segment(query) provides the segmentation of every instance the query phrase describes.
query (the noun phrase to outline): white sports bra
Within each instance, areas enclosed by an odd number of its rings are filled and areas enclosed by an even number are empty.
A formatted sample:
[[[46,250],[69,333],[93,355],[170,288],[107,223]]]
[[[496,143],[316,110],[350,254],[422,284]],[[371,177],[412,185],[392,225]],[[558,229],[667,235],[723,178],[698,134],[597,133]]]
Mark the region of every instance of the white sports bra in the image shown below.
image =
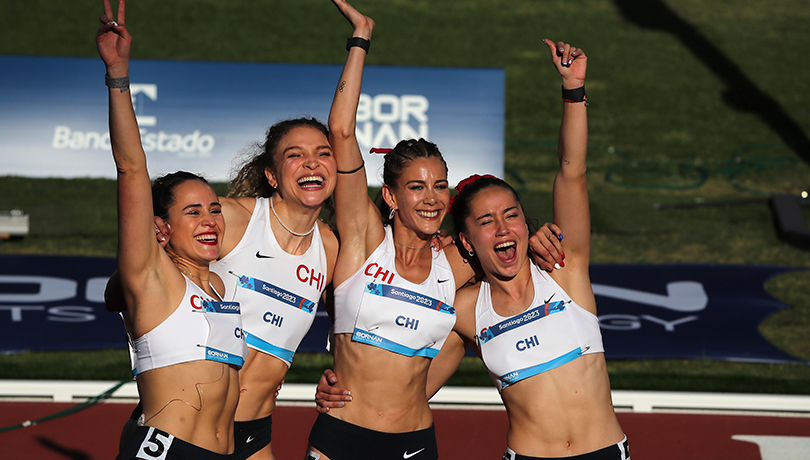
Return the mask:
[[[386,226],[384,239],[358,271],[335,289],[335,334],[352,333],[352,340],[407,356],[435,357],[455,324],[455,311],[452,306],[455,296],[455,283],[449,263],[443,251],[433,254],[430,275],[420,284],[411,283],[396,273],[393,233],[390,226]]]
[[[295,352],[313,323],[320,297],[326,286],[327,270],[327,258],[319,227],[313,231],[310,246],[303,255],[293,255],[285,252],[278,243],[272,230],[269,218],[270,211],[267,198],[257,198],[251,218],[243,236],[235,248],[220,260],[213,263],[210,268],[224,280],[226,288],[225,298],[239,302],[242,312],[242,318],[246,341],[249,347],[278,358],[290,366]]]
[[[133,341],[136,358],[136,365],[132,375],[176,364],[199,360],[212,360],[241,367],[247,354],[247,348],[243,337],[239,304],[235,302],[223,302],[214,300],[184,275],[186,289],[184,297],[174,312],[159,325]]]
[[[476,339],[480,348],[482,359],[495,380],[499,390],[524,379],[555,368],[588,353],[604,352],[598,318],[575,303],[551,277],[532,263],[531,272],[535,292],[532,306],[522,313],[508,318],[498,315],[492,306],[490,286],[487,280],[482,280],[476,304]]]

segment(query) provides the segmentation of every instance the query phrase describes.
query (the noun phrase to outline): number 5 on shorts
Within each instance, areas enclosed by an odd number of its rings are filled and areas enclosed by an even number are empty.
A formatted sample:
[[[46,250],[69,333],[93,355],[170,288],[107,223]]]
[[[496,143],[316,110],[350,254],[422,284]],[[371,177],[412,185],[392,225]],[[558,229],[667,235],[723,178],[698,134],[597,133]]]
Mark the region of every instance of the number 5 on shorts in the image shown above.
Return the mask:
[[[174,438],[174,436],[160,431],[150,426],[147,435],[141,444],[138,451],[137,458],[150,459],[165,460]]]

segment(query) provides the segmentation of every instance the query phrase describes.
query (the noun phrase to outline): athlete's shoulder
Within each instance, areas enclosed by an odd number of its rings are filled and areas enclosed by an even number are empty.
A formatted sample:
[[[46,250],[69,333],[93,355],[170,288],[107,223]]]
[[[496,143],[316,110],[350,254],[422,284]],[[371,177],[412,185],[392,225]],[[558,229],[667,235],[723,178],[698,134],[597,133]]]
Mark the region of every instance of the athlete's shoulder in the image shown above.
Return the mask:
[[[327,251],[334,250],[336,254],[339,245],[339,241],[335,232],[326,222],[319,218],[317,222],[322,241]]]
[[[457,289],[466,286],[473,285],[478,277],[476,271],[476,267],[471,264],[469,260],[464,258],[461,254],[456,243],[446,245],[442,249],[454,275]]]
[[[473,284],[463,287],[457,291],[454,303],[454,307],[458,310],[459,309],[474,307],[480,291],[481,281],[478,281]]]
[[[237,197],[233,198],[225,197],[219,197],[219,201],[222,206],[226,220],[249,220],[252,214],[256,204],[256,199],[252,197]]]

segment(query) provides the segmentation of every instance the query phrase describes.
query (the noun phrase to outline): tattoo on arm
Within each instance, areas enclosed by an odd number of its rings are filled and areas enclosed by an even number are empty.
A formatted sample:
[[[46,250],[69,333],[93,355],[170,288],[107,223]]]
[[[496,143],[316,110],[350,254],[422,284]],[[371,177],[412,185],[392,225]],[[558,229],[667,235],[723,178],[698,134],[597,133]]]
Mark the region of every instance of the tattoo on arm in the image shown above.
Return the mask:
[[[346,84],[346,81],[341,81],[339,85],[339,92],[343,92],[343,90]]]

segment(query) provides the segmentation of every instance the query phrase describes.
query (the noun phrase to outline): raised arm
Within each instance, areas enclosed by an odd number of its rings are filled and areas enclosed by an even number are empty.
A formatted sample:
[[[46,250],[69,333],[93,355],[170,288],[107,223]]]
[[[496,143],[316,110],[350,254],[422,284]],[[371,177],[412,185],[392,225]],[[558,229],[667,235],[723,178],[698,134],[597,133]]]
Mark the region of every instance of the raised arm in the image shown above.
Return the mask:
[[[549,39],[544,40],[549,50],[554,64],[562,78],[563,100],[563,111],[558,150],[560,169],[555,178],[553,194],[554,221],[565,235],[567,265],[565,270],[553,272],[556,279],[575,301],[585,308],[595,313],[595,302],[590,284],[588,270],[590,255],[590,219],[586,172],[586,164],[588,137],[587,110],[587,100],[584,96],[584,87],[587,64],[587,57],[583,51],[563,42],[554,43]]]
[[[359,12],[344,0],[332,0],[343,15],[353,25],[354,31],[348,52],[348,56],[335,93],[328,120],[330,140],[335,156],[338,173],[338,178],[335,193],[336,222],[341,241],[341,252],[336,279],[338,283],[358,268],[383,238],[384,232],[381,218],[373,203],[369,198],[364,163],[356,137],[356,114],[361,90],[363,69],[368,47],[375,24],[373,20]]]
[[[117,23],[113,18],[113,12],[109,0],[103,0],[104,13],[100,18],[101,23],[96,38],[98,51],[106,67],[106,82],[109,87],[109,125],[112,149],[117,171],[119,244],[118,249],[118,263],[122,283],[125,287],[144,275],[149,267],[158,260],[160,248],[155,238],[151,193],[151,185],[146,165],[146,158],[142,147],[129,89],[129,58],[132,38],[125,26],[125,0],[118,1]]]

